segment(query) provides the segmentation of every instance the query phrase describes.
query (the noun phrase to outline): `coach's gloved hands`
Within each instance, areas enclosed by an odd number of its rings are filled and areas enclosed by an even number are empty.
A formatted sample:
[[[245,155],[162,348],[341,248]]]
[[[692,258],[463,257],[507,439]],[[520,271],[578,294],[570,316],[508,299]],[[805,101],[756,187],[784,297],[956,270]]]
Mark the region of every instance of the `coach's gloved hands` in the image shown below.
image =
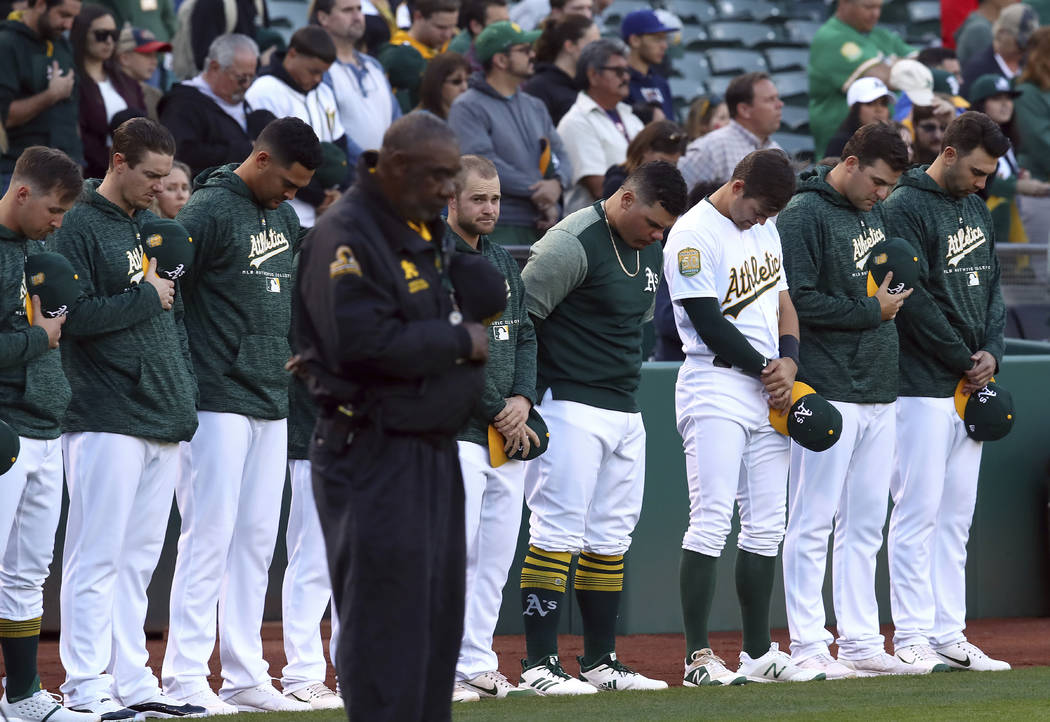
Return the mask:
[[[175,290],[174,292],[175,285],[173,281],[158,276],[156,271],[157,265],[156,259],[148,259],[148,268],[143,277],[143,281],[152,285],[155,289],[159,297],[161,305],[164,310],[170,310],[173,306]]]
[[[797,365],[790,357],[782,357],[771,361],[762,371],[760,378],[769,397],[768,403],[771,408],[785,410],[791,405],[791,392],[794,385],[797,371]]]

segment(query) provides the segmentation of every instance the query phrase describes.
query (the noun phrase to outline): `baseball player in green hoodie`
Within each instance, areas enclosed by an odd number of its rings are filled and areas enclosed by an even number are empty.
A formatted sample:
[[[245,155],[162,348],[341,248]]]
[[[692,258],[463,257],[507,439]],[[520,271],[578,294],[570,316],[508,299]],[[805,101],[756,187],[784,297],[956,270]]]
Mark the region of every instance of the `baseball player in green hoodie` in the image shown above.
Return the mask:
[[[873,247],[888,236],[881,204],[908,164],[908,148],[891,126],[875,122],[859,129],[846,144],[836,167],[819,166],[801,177],[796,193],[777,219],[791,295],[800,322],[800,380],[812,386],[842,414],[843,430],[839,441],[831,448],[817,453],[792,442],[787,525],[783,550],[784,581],[792,659],[799,667],[823,671],[828,679],[921,672],[885,653],[875,593],[875,557],[882,544],[889,484],[884,460],[893,458],[896,443],[894,402],[897,396],[897,335],[893,319],[911,290],[891,294],[889,273],[874,296],[868,297],[866,263]],[[829,653],[832,636],[826,629],[822,594],[829,538],[834,523],[835,541],[833,564],[834,609],[839,632],[837,662]]]
[[[58,344],[65,317],[50,318],[42,312],[39,296],[27,298],[26,259],[44,250],[39,241],[58,227],[80,191],[82,183],[80,167],[61,151],[32,145],[18,157],[9,191],[0,200],[0,415],[19,436],[20,451],[16,463],[0,477],[0,640],[6,671],[6,685],[0,704],[0,717],[36,722],[97,722],[99,716],[66,710],[41,688],[37,670],[37,652],[43,608],[43,584],[48,574],[60,512],[63,482],[60,422],[70,398],[70,387],[62,370]]]
[[[500,183],[495,165],[484,157],[469,155],[461,157],[462,169],[456,180],[456,193],[448,207],[448,225],[459,253],[482,254],[506,277],[510,299],[501,317],[488,324],[489,359],[485,371],[485,393],[467,425],[456,438],[463,475],[467,535],[466,608],[453,701],[535,694],[534,689],[518,689],[499,673],[492,642],[507,577],[515,550],[524,494],[525,462],[511,459],[496,467],[489,455],[489,425],[505,438],[507,454],[541,442],[525,423],[536,395],[536,339],[533,325],[525,308],[524,286],[517,265],[507,250],[491,242],[487,235],[495,226],[499,217]]]
[[[966,585],[965,578],[966,546],[975,505],[982,444],[968,437],[952,400],[957,383],[964,377],[967,393],[985,386],[997,369],[1004,351],[1005,308],[1000,289],[1000,269],[995,248],[994,225],[984,202],[977,196],[1011,145],[996,123],[983,113],[967,112],[955,118],[945,131],[941,151],[932,164],[907,171],[884,204],[889,232],[914,242],[920,261],[920,282],[896,318],[900,347],[900,396],[897,402],[898,465],[891,486],[894,508],[891,515],[888,542],[895,654],[903,663],[926,667],[940,665],[969,670],[1009,670],[1008,663],[992,659],[965,638]]]
[[[197,426],[193,406],[195,387],[175,283],[157,276],[155,262],[144,272],[142,225],[156,217],[148,210],[172,166],[175,143],[169,131],[144,117],[123,123],[114,134],[109,168],[103,181],[87,180],[83,193],[52,242],[54,249],[67,257],[80,278],[82,295],[69,313],[63,332],[62,360],[73,394],[64,424],[63,451],[70,502],[63,555],[60,652],[67,679],[61,688],[70,707],[100,713],[103,719],[127,719],[141,714],[169,717],[203,714],[203,710],[165,697],[149,667],[143,628],[147,610],[147,587],[161,552],[179,465],[178,442],[190,439]]]
[[[197,405],[198,431],[193,438],[175,491],[183,523],[170,598],[170,625],[162,672],[165,690],[175,698],[206,707],[212,714],[240,711],[308,711],[311,705],[281,695],[271,683],[260,634],[269,567],[275,544],[286,470],[289,375],[283,368],[290,356],[291,272],[301,233],[297,215],[287,202],[310,181],[323,156],[313,129],[297,118],[281,118],[266,125],[247,160],[203,171],[195,180],[196,191],[177,217],[199,245],[194,266],[184,279],[187,335],[200,391]],[[209,661],[219,621],[223,684],[220,698],[208,687]]]

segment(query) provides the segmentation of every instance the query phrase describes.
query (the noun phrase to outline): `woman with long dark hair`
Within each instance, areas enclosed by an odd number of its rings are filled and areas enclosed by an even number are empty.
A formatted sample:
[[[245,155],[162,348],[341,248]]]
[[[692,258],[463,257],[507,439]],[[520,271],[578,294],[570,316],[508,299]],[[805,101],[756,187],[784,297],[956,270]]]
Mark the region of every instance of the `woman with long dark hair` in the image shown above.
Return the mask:
[[[79,110],[79,127],[84,149],[85,165],[85,178],[102,178],[109,166],[110,122],[114,115],[129,108],[141,109],[145,113],[145,101],[139,84],[119,70],[114,56],[119,33],[114,17],[108,9],[94,4],[86,4],[74,21],[70,35],[78,78]]]
[[[523,91],[540,99],[545,103],[555,126],[575,102],[580,89],[575,82],[577,61],[584,47],[600,37],[599,29],[590,17],[579,15],[568,15],[559,21],[548,19],[536,44],[535,67],[534,75],[522,85]]]
[[[445,52],[430,60],[420,82],[420,102],[418,108],[432,113],[443,120],[447,120],[449,108],[454,100],[467,90],[470,71],[469,61],[461,54],[454,52]]]
[[[880,79],[873,77],[864,77],[855,81],[850,86],[847,93],[847,101],[849,105],[849,113],[829,142],[825,153],[826,157],[839,158],[846,143],[861,126],[874,122],[890,122],[890,106],[893,96],[887,87]]]

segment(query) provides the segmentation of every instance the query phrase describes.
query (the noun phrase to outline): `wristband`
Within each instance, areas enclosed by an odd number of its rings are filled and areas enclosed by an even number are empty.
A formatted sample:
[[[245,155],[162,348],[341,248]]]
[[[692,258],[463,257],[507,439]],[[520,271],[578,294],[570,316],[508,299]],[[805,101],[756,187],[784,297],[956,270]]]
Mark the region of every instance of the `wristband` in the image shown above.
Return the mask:
[[[792,335],[782,335],[779,339],[779,345],[780,357],[784,357],[791,358],[798,367],[799,363],[799,339]]]

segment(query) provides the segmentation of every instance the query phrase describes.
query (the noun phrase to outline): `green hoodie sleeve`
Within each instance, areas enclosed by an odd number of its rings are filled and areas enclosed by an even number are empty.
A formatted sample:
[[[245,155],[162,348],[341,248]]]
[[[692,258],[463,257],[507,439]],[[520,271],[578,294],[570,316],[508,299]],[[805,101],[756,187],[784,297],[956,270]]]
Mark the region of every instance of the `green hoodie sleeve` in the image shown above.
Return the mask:
[[[178,341],[180,350],[185,360],[187,368],[194,382],[195,397],[195,401],[199,403],[199,388],[196,382],[196,377],[188,340],[188,337],[184,322],[185,310],[185,306],[183,300],[183,291],[177,282],[176,289],[176,295],[173,307],[173,314],[178,336]]]
[[[516,294],[519,299],[519,305],[518,316],[521,320],[518,330],[515,360],[515,375],[511,394],[522,396],[530,400],[534,405],[537,401],[536,382],[537,366],[537,353],[538,345],[534,326],[526,308],[526,301],[523,282],[517,273],[514,277],[517,284]]]
[[[93,259],[88,247],[94,244],[79,230],[66,225],[56,232],[51,249],[65,256],[80,276],[81,296],[68,314],[62,332],[80,336],[98,335],[129,328],[163,312],[157,292],[149,283],[142,282],[118,294],[111,296],[97,296],[93,280],[95,276]]]
[[[881,306],[875,297],[850,297],[829,295],[818,290],[820,274],[819,270],[824,262],[824,250],[821,245],[821,231],[816,220],[800,205],[785,209],[778,217],[776,223],[782,244],[785,270],[790,283],[790,295],[800,321],[807,326],[813,327],[855,330],[877,328],[881,322]]]
[[[896,317],[898,330],[909,335],[915,344],[938,359],[954,372],[961,375],[973,367],[972,353],[956,330],[952,326],[935,300],[926,289],[929,277],[928,256],[937,251],[928,247],[930,235],[919,216],[909,208],[899,206],[885,216],[890,236],[897,236],[914,241],[919,251],[920,268],[919,283],[914,287],[913,292],[901,307]]]
[[[49,350],[49,344],[47,332],[42,328],[35,326],[18,332],[0,334],[0,368],[23,366],[32,360],[42,355]]]

